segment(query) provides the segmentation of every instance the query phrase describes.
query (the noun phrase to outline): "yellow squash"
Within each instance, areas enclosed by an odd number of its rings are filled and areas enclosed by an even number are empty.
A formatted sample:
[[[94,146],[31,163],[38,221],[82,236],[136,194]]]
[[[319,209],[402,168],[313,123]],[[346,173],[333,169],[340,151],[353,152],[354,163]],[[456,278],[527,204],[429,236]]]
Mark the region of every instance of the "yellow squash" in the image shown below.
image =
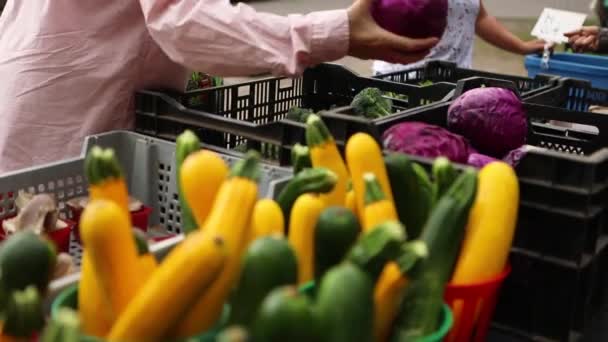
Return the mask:
[[[114,151],[110,149],[104,149],[95,145],[89,152],[85,160],[85,174],[89,184],[89,201],[106,200],[115,203],[127,216],[130,227],[129,195],[123,171]],[[85,249],[83,256],[78,295],[79,299],[79,312],[82,323],[82,328],[88,335],[102,337],[108,332],[115,317],[109,295],[100,283],[99,273],[92,261],[90,253]]]
[[[253,210],[250,233],[249,243],[253,242],[256,239],[261,237],[273,235],[284,236],[284,227],[285,225],[282,211],[279,205],[273,199],[261,199],[256,204]]]
[[[7,335],[3,334],[0,330],[0,342],[27,342],[27,340],[28,339],[24,338],[15,337]]]
[[[171,328],[178,322],[194,300],[195,300],[210,286],[220,273],[226,259],[226,252],[223,240],[219,237],[199,231],[191,234],[168,255],[157,271],[153,274],[120,316],[109,334],[109,341],[158,341],[167,340]]]
[[[229,171],[227,166],[223,159],[216,153],[206,150],[201,150],[191,154],[186,158],[181,166],[180,175],[181,189],[187,202],[191,209],[196,221],[199,226],[203,227],[212,207],[217,194],[223,182],[225,181]]]
[[[502,162],[494,162],[485,166],[478,174],[478,183],[476,197],[470,212],[466,233],[460,253],[451,282],[453,284],[471,284],[491,279],[501,273],[505,268],[513,239],[516,225],[519,201],[519,187],[517,177],[514,170],[507,164]],[[456,301],[452,308],[455,322],[459,321],[462,314],[462,301]],[[483,304],[481,301],[476,310],[476,316],[478,316]],[[456,336],[451,336],[451,342]]]
[[[132,232],[129,217],[125,211],[112,201],[102,200],[93,200],[87,205],[82,214],[80,223],[81,237],[86,250],[90,258],[103,292],[108,296],[113,315],[119,316],[131,300],[139,290],[144,281],[142,276],[136,247]]]
[[[517,177],[514,170],[504,162],[495,162],[487,165],[479,172],[477,194],[470,213],[465,237],[452,280],[453,284],[465,284],[483,281],[498,275],[504,270],[513,240],[517,220],[519,201],[519,187]]]
[[[140,269],[142,274],[142,278],[144,282],[148,280],[153,273],[155,272],[158,267],[158,263],[154,255],[147,253],[149,254],[140,255],[138,259]]]
[[[255,153],[249,153],[245,159],[235,164],[228,179],[222,185],[219,191],[210,214],[205,223],[204,232],[220,236],[225,242],[228,254],[228,258],[219,276],[212,284],[198,299],[194,301],[187,313],[182,318],[175,329],[175,336],[181,338],[190,337],[212,327],[220,317],[224,304],[239,277],[241,264],[241,257],[249,237],[249,228],[251,216],[257,199],[257,185],[260,175],[259,155]]]
[[[297,199],[292,210],[290,218],[290,227],[288,235],[288,239],[296,255],[298,263],[298,283],[302,284],[314,279],[314,257],[315,251],[314,247],[315,229],[319,216],[325,207],[325,203],[318,196],[311,194],[304,194]]]
[[[400,256],[394,261],[386,264],[376,284],[374,291],[374,329],[375,341],[379,341],[383,342],[388,340],[394,322],[402,306],[402,303],[407,290],[408,283],[407,272],[413,268],[421,260],[428,257],[429,253],[428,248],[426,243],[419,240],[403,243]]]
[[[355,215],[355,216],[359,217],[357,209],[356,197],[355,194],[354,189],[352,189],[347,192],[346,199],[345,207],[351,210]]]
[[[98,337],[105,337],[109,331],[113,323],[114,319],[110,310],[109,299],[101,287],[96,274],[90,257],[85,249],[82,258],[81,272],[78,293],[78,306],[79,316],[81,323],[81,328],[86,335]]]
[[[91,201],[99,199],[104,199],[113,201],[129,215],[129,196],[122,169],[113,149],[103,149],[95,145],[89,152],[85,160],[85,172],[89,185],[89,197]]]
[[[310,155],[313,166],[325,168],[334,172],[338,176],[338,181],[333,190],[329,193],[321,196],[328,206],[343,206],[345,202],[349,177],[348,170],[332,136],[326,126],[317,115],[310,115],[307,122],[306,135],[307,143],[310,150]]]
[[[393,202],[387,199],[380,184],[374,174],[370,173],[364,174],[365,192],[365,198],[363,220],[364,231],[366,232],[382,223],[389,221],[399,221],[399,219]]]
[[[358,213],[363,216],[365,204],[365,187],[364,174],[371,173],[375,175],[386,197],[386,200],[391,202],[394,209],[393,195],[388,177],[381,150],[379,145],[370,135],[363,133],[357,133],[348,140],[346,148],[346,158],[357,203]]]
[[[408,283],[407,278],[403,274],[396,263],[392,262],[386,265],[378,280],[374,290],[374,333],[376,342],[383,342],[388,341],[392,326],[397,314]]]

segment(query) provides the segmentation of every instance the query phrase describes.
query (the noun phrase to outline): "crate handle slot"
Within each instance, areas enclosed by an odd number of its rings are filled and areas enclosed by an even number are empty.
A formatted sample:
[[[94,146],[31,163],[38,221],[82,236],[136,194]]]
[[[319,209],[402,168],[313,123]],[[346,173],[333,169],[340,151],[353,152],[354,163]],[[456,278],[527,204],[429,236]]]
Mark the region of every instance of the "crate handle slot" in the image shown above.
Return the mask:
[[[484,87],[496,87],[505,88],[511,90],[520,98],[521,98],[520,94],[514,82],[512,81],[491,78],[477,77],[471,77],[458,81],[456,89],[454,98],[457,98],[466,92],[473,89]]]
[[[608,144],[608,114],[585,112],[578,112],[560,108],[528,103],[524,103],[524,107],[527,112],[535,112],[534,119],[542,119],[548,121],[556,121],[565,123],[569,123],[593,127],[597,128],[599,132],[589,135],[590,139],[588,140],[594,142],[599,146],[604,146]],[[570,131],[577,131],[575,130],[567,130]]]

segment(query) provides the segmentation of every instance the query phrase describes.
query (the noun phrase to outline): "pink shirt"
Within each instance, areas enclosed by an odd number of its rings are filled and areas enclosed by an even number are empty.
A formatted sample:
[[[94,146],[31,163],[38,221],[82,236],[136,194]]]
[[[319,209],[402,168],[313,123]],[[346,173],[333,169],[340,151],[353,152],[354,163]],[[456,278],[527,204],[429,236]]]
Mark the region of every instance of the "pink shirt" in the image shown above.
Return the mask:
[[[152,87],[169,87],[183,91],[190,69],[220,76],[242,76],[271,71],[275,75],[293,75],[301,73],[305,67],[345,56],[348,47],[349,31],[347,12],[343,10],[321,12],[285,17],[257,12],[245,5],[231,6],[227,0],[9,0],[0,19],[0,173],[80,155],[83,139],[88,135],[110,130],[131,128],[134,122],[132,103],[134,90]]]

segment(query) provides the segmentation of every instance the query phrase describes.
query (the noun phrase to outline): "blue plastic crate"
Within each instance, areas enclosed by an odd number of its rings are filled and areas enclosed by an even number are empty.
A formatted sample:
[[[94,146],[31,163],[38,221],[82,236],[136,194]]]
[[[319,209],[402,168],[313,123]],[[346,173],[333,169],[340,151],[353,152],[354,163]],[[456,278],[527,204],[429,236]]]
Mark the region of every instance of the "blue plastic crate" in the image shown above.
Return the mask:
[[[549,69],[544,69],[541,65],[542,57],[537,55],[530,55],[525,58],[525,64],[529,77],[534,77],[538,74],[549,74],[567,77],[587,80],[591,82],[593,86],[597,88],[608,89],[608,57],[584,54],[564,53],[556,53],[549,59]]]

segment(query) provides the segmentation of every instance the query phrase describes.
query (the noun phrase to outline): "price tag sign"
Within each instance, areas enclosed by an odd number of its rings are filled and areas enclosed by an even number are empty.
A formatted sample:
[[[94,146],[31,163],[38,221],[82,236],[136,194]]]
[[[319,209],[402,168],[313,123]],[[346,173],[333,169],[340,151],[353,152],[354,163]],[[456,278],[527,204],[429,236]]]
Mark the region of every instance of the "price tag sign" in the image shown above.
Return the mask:
[[[582,27],[587,17],[587,14],[560,10],[549,8],[545,8],[538,20],[531,34],[536,37],[550,42],[559,43],[564,43],[569,40],[563,35],[565,33],[576,30]]]

